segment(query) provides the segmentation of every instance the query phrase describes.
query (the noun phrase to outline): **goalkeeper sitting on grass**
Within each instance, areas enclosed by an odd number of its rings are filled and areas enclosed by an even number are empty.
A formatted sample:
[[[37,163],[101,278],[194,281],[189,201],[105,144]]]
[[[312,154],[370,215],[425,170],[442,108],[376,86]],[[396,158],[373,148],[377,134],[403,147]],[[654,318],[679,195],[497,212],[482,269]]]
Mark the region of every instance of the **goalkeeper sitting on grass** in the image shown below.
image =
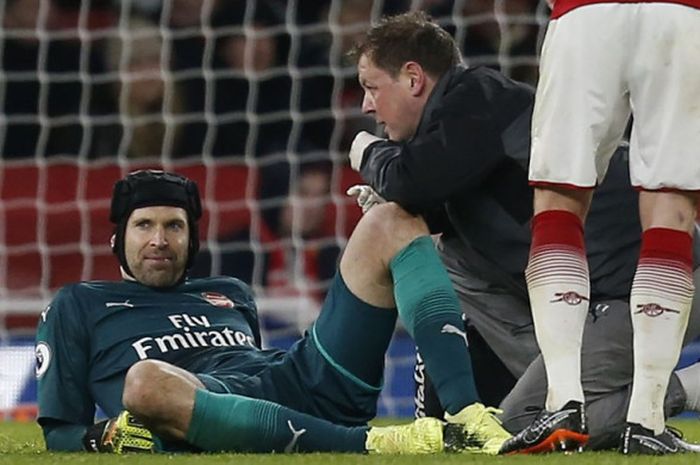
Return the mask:
[[[197,221],[202,216],[197,184],[179,175],[157,171],[138,171],[115,183],[109,219],[116,224],[113,246],[125,280],[118,282],[86,282],[63,287],[41,315],[37,336],[37,374],[39,381],[39,420],[49,450],[124,452],[128,450],[187,450],[257,452],[297,452],[420,453],[450,451],[495,454],[509,436],[489,409],[480,403],[473,380],[466,340],[462,337],[459,304],[422,219],[389,202],[375,207],[361,219],[350,239],[320,315],[304,337],[288,351],[261,349],[255,302],[247,286],[235,278],[221,277],[187,280],[186,273],[198,249]],[[368,427],[367,422],[375,416],[386,352],[398,315],[416,341],[447,412],[445,424],[436,419],[422,419],[404,426]],[[94,424],[96,404],[111,418]]]

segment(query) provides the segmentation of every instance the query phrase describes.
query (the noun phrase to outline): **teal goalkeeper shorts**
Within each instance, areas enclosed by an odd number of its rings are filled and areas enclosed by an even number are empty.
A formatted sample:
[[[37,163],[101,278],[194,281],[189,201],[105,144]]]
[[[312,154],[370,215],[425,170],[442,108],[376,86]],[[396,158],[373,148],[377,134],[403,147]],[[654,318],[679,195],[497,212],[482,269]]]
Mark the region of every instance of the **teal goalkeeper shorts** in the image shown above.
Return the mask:
[[[317,320],[299,341],[285,353],[273,352],[267,367],[253,375],[239,373],[233,366],[228,370],[217,370],[216,375],[197,373],[197,377],[203,382],[208,390],[219,393],[232,393],[271,401],[302,412],[340,424],[349,425],[363,425],[376,415],[378,397],[382,387],[385,354],[393,334],[397,314],[395,310],[375,307],[362,301],[352,294],[338,271],[324,302],[321,312]]]

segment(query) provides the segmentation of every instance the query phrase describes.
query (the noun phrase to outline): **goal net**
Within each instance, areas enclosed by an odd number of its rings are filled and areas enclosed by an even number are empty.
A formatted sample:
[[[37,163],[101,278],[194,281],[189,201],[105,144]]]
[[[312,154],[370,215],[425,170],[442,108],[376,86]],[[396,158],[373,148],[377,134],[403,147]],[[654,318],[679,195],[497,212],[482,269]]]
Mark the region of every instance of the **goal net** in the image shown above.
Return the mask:
[[[180,172],[198,182],[206,208],[200,232],[203,251],[193,270],[194,275],[231,274],[250,282],[259,297],[266,344],[289,345],[316,315],[342,249],[361,213],[344,192],[359,179],[346,162],[350,140],[359,129],[375,131],[374,123],[360,113],[361,92],[354,67],[344,56],[356,36],[382,15],[423,8],[456,37],[468,64],[496,67],[509,76],[532,83],[536,79],[537,55],[548,11],[544,0],[267,0],[7,0],[0,4],[0,99],[3,103],[0,129],[0,342],[30,346],[37,317],[60,286],[80,280],[119,279],[118,265],[108,245],[113,226],[107,220],[112,183],[135,168],[158,168]],[[412,414],[413,347],[400,333],[390,353],[381,413],[395,416]],[[0,373],[25,373],[13,364],[27,368],[27,352],[6,351]],[[0,408],[18,401],[26,379],[22,378],[11,396]]]

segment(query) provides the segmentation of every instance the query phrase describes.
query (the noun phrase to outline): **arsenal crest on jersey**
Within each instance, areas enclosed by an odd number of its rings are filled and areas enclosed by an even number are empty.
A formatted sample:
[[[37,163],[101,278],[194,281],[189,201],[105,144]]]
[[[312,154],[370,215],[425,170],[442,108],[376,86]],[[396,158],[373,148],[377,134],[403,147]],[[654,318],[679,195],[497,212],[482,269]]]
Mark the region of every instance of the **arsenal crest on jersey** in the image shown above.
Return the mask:
[[[214,306],[224,308],[234,308],[234,302],[226,296],[220,293],[214,292],[202,292],[201,294],[202,298]]]

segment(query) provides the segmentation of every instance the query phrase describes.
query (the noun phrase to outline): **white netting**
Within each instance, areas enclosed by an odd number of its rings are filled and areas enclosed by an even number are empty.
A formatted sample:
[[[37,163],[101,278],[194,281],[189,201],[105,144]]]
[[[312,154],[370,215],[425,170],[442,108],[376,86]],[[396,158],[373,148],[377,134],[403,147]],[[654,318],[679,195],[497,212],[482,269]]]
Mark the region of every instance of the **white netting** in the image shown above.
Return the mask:
[[[204,253],[194,269],[197,274],[232,273],[251,281],[261,299],[268,339],[293,337],[314,317],[338,255],[360,213],[343,192],[358,179],[345,162],[349,141],[358,129],[375,128],[360,112],[361,89],[357,86],[354,66],[343,57],[354,37],[382,14],[421,8],[427,10],[455,36],[469,64],[499,67],[505,74],[531,82],[535,81],[538,49],[548,11],[544,0],[415,0],[411,1],[349,0],[138,0],[7,0],[0,5],[3,27],[0,31],[0,99],[4,106],[0,118],[0,337],[7,328],[30,327],[57,288],[70,281],[118,278],[117,266],[107,243],[113,229],[106,219],[113,182],[138,167],[161,167],[188,175],[199,183],[206,209],[201,231]],[[389,362],[410,366],[413,357],[403,353]],[[386,399],[390,413],[411,400]]]

